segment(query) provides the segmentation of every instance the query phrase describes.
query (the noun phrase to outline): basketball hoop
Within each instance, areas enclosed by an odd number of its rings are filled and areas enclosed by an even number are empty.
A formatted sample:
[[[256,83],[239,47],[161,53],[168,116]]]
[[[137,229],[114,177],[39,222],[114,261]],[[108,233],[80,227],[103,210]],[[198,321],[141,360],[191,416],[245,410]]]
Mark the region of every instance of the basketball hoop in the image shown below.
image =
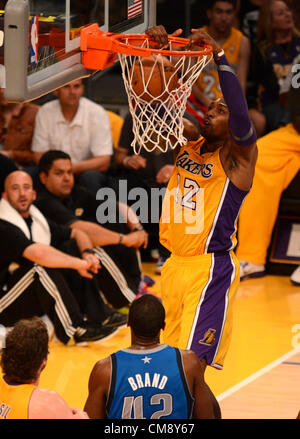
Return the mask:
[[[183,134],[184,129],[183,118],[188,97],[191,93],[193,84],[195,83],[204,67],[209,63],[212,57],[212,49],[209,45],[197,46],[197,50],[189,50],[190,39],[168,36],[168,44],[163,48],[158,48],[158,44],[145,34],[137,34],[133,35],[104,33],[92,25],[82,30],[81,39],[82,61],[86,68],[99,69],[106,68],[114,63],[117,56],[120,62],[126,92],[128,96],[129,109],[132,116],[134,139],[131,145],[137,155],[143,147],[150,152],[158,149],[163,152],[181,146],[188,141]]]

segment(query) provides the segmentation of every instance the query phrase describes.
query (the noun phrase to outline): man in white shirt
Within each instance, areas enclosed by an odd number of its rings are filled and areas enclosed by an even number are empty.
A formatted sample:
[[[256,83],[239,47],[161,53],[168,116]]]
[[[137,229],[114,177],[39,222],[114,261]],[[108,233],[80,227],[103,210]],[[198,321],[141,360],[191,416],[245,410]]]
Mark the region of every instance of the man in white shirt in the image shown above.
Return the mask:
[[[80,78],[58,89],[54,92],[58,99],[47,103],[42,106],[37,114],[32,145],[32,150],[34,154],[34,161],[38,164],[40,157],[47,151],[51,149],[62,150],[71,156],[74,172],[77,176],[77,182],[96,191],[105,184],[105,174],[109,167],[113,151],[112,135],[109,118],[104,108],[83,96],[84,86]]]

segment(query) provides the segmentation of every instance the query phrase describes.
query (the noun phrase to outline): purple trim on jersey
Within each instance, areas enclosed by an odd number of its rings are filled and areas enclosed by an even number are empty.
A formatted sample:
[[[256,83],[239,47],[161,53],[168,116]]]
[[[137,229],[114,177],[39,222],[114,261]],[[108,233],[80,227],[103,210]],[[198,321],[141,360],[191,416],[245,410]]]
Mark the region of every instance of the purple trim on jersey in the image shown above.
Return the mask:
[[[233,249],[233,243],[232,238],[236,231],[236,224],[240,209],[248,192],[238,189],[228,178],[226,181],[226,192],[222,199],[221,203],[218,207],[218,211],[206,244],[206,253],[213,253],[227,251]]]
[[[228,294],[231,284],[235,277],[235,273],[236,269],[231,257],[230,253],[220,256],[216,255],[212,255],[212,264],[210,276],[208,283],[202,292],[198,313],[192,329],[193,334],[191,334],[192,340],[189,344],[188,348],[192,350],[198,355],[199,359],[205,358],[208,364],[214,365],[214,359],[216,355],[226,319],[227,308],[228,304]]]
[[[240,83],[232,67],[224,54],[219,58],[215,57],[215,62],[218,67],[219,82],[225,102],[228,106],[229,114],[228,124],[231,137],[235,143],[241,146],[251,146],[256,140],[257,136],[249,115],[246,99]]]

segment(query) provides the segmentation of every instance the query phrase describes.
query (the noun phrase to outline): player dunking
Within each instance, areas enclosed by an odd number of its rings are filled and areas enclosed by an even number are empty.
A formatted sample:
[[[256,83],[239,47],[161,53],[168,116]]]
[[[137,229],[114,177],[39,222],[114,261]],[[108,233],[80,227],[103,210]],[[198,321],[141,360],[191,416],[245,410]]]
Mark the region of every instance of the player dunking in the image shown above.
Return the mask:
[[[162,300],[166,311],[166,327],[164,333],[164,341],[169,345],[192,350],[197,354],[205,370],[207,364],[222,369],[225,356],[230,343],[232,324],[232,309],[233,301],[239,282],[239,263],[233,251],[236,245],[236,231],[238,215],[242,204],[251,187],[257,157],[256,134],[249,117],[246,101],[240,84],[222,49],[204,30],[192,30],[191,43],[201,42],[212,46],[214,60],[218,70],[219,80],[223,96],[211,104],[204,119],[202,137],[181,147],[177,155],[174,169],[164,201],[160,227],[160,242],[171,251],[171,255],[162,268],[161,287]],[[146,32],[163,45],[167,39],[164,26],[155,26]]]

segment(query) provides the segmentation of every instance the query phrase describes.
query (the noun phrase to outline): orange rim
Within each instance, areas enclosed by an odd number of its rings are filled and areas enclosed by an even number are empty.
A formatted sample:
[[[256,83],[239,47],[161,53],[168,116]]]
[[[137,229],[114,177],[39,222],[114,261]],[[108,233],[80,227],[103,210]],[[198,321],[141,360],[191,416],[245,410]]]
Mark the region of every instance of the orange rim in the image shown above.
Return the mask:
[[[212,47],[208,45],[196,45],[200,49],[196,51],[184,50],[171,50],[159,48],[157,43],[146,34],[119,34],[101,31],[96,23],[94,23],[82,29],[80,35],[80,44],[82,64],[88,69],[93,70],[102,70],[113,65],[118,53],[133,56],[148,57],[152,54],[162,54],[166,56],[189,57],[204,57],[212,53]],[[185,38],[168,36],[169,41],[184,49],[188,46],[190,40]],[[144,47],[142,43],[146,40],[150,41],[154,47]]]
[[[169,50],[166,48],[162,49],[150,47],[141,46],[145,40],[149,40],[153,45],[158,46],[158,43],[145,34],[107,34],[116,43],[115,48],[117,52],[126,54],[131,55],[141,56],[145,52],[144,56],[149,56],[152,54],[163,54],[169,56],[181,56],[196,57],[210,55],[212,52],[212,47],[209,45],[196,45],[201,49],[196,51],[184,50]],[[168,41],[175,44],[180,47],[185,47],[189,45],[190,41],[189,39],[185,38],[168,36]]]

